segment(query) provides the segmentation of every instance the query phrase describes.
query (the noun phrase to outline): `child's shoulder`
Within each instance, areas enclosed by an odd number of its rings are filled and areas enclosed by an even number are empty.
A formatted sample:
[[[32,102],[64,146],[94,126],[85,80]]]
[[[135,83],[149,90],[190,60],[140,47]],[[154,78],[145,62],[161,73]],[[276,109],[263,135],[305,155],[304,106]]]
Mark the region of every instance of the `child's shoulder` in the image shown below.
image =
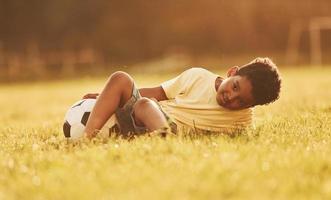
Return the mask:
[[[191,72],[200,71],[209,71],[203,67],[192,67],[186,70],[187,71],[193,71]]]
[[[186,72],[192,74],[198,74],[196,75],[200,74],[198,75],[205,74],[212,74],[212,72],[202,67],[192,67],[188,69],[184,72]]]

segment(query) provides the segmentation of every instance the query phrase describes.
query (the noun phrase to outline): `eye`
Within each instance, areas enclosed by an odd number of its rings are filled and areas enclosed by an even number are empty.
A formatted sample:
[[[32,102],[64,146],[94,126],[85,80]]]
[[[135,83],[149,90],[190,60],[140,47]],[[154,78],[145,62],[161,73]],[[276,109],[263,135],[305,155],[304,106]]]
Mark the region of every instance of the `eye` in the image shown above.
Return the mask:
[[[236,91],[238,90],[238,87],[234,82],[233,86],[233,90]]]

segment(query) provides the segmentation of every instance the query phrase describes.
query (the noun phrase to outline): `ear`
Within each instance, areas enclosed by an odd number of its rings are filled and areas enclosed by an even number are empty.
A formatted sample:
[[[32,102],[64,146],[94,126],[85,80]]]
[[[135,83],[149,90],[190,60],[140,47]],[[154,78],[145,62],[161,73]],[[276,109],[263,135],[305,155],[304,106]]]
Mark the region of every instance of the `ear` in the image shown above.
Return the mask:
[[[233,76],[236,75],[236,74],[239,69],[239,67],[238,66],[234,66],[230,68],[227,72],[227,77]]]

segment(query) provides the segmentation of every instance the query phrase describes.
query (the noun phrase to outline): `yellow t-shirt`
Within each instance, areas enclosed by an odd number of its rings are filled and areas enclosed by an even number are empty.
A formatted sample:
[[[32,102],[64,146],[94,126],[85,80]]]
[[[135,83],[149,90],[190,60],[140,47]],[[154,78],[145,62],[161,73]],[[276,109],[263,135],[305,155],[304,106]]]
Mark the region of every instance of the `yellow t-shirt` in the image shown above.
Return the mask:
[[[215,80],[219,76],[203,68],[192,68],[185,71],[175,78],[160,84],[164,90],[166,95],[169,100],[158,102],[165,113],[175,121],[177,125],[181,125],[185,127],[194,128],[210,131],[222,132],[245,127],[251,125],[252,119],[252,109],[233,110],[229,110],[219,105],[216,100]]]

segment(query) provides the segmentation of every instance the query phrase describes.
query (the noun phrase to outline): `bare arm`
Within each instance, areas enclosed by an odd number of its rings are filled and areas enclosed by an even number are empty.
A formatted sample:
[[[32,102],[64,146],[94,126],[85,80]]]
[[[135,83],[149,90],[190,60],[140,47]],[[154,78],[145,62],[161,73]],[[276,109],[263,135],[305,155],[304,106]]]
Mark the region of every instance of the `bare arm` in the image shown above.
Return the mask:
[[[89,94],[85,94],[82,98],[83,99],[96,99],[99,95],[99,93],[87,93]]]
[[[158,87],[148,88],[143,88],[139,89],[139,93],[140,91],[141,96],[149,98],[154,98],[158,101],[168,100],[168,99],[162,87],[160,86],[156,86]]]

